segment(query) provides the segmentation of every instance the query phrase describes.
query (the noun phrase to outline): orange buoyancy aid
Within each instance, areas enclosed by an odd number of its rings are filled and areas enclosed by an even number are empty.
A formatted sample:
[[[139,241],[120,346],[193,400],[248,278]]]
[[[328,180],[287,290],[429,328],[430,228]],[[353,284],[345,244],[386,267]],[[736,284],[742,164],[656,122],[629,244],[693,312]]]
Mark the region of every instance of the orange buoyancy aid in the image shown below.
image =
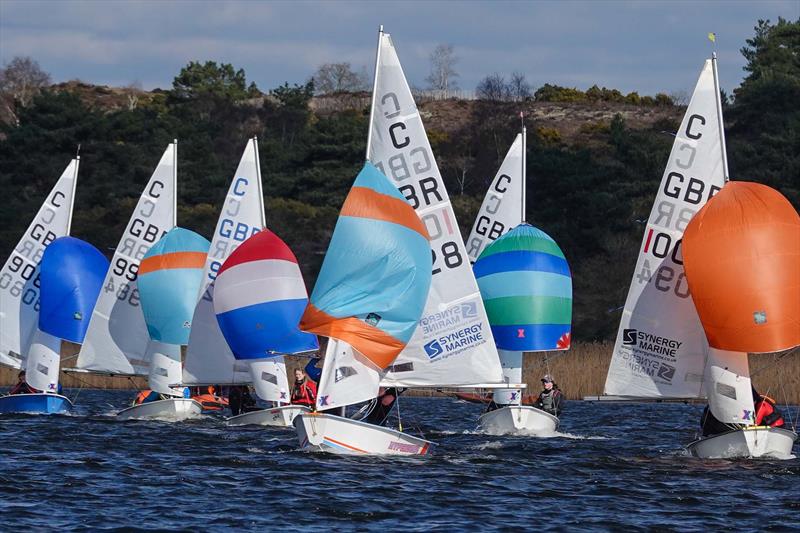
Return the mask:
[[[228,406],[228,401],[226,398],[218,396],[214,393],[215,389],[213,386],[209,386],[206,393],[196,395],[191,398],[193,399],[201,404],[204,410],[219,411]]]
[[[145,402],[152,392],[152,390],[146,389],[139,392],[134,401],[134,405],[140,405]]]
[[[755,409],[756,410],[755,421],[756,426],[764,425],[772,427],[783,427],[785,422],[781,414],[776,408],[776,404],[774,400],[766,396],[762,396],[761,399],[756,402]]]

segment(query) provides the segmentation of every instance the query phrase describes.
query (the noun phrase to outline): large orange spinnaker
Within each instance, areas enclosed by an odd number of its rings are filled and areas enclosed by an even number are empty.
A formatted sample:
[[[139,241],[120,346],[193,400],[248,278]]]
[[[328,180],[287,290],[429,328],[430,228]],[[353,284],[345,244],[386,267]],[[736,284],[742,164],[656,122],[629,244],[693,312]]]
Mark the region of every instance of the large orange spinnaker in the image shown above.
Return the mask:
[[[714,348],[744,352],[776,352],[800,345],[800,217],[789,201],[776,190],[761,184],[746,182],[729,182],[698,212],[687,226],[683,239],[683,256],[685,272],[693,300],[710,344]]]

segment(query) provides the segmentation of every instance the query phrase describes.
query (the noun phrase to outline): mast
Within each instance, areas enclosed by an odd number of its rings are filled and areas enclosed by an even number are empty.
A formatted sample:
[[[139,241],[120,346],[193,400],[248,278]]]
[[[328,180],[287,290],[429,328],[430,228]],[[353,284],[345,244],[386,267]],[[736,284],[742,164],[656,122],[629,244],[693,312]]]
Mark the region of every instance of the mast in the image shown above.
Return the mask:
[[[257,185],[259,198],[261,227],[262,229],[266,228],[264,201],[262,186],[262,179],[260,165],[260,159],[258,149],[257,136],[254,136],[251,140],[254,146],[255,159],[257,179]]]
[[[712,56],[713,76],[715,92],[715,98],[721,148],[722,156],[724,178],[725,182],[729,181],[729,176],[724,129],[720,91],[717,64],[717,57],[716,52],[712,52]]]
[[[78,172],[80,161],[80,157],[79,153],[80,149],[80,145],[79,144],[75,159],[75,166],[73,175],[72,190],[72,195],[70,201],[69,215],[67,220],[66,235],[69,236],[71,232],[71,227],[73,211],[74,206],[76,189]]]
[[[521,221],[522,223],[526,222],[526,142],[527,138],[523,112],[520,112],[520,116],[522,123],[522,146],[521,163],[522,195],[522,206]]]
[[[383,25],[380,24],[378,34],[378,43],[376,53],[375,70],[374,75],[370,109],[369,124],[368,135],[365,159],[369,161],[369,155],[372,143],[372,129],[373,117],[375,110],[376,95],[378,79],[378,73],[383,32]]]
[[[173,151],[173,212],[172,210],[173,227],[177,227],[177,197],[178,193],[177,188],[177,146],[178,142],[176,138],[172,141],[174,146]]]

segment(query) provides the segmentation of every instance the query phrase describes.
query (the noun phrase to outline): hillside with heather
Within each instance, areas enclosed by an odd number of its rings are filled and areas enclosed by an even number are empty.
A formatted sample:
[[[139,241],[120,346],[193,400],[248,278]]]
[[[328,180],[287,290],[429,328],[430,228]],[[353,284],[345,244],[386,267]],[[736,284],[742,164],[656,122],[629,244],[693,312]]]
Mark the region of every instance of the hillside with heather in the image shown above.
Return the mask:
[[[5,91],[0,102],[0,182],[4,200],[0,215],[0,261],[4,261],[58,176],[80,145],[81,163],[72,233],[111,255],[145,183],[168,142],[178,138],[179,225],[210,237],[224,197],[247,138],[258,135],[268,226],[293,247],[310,287],[313,283],[342,202],[364,159],[369,112],[369,93],[356,92],[315,93],[314,83],[281,86],[263,93],[229,64],[191,63],[177,75],[169,90],[103,87],[77,82],[43,86],[27,94]],[[524,98],[434,99],[420,95],[420,111],[464,236],[468,232],[489,184],[520,126],[520,111],[528,128],[528,221],[546,231],[560,244],[571,266],[575,284],[574,335],[577,340],[609,339],[615,334],[642,234],[642,221],[647,218],[684,108],[664,95],[651,97],[594,87],[586,91],[547,85]],[[800,201],[800,22],[779,21],[776,25],[761,23],[742,51],[748,61],[748,76],[733,95],[723,97],[731,178],[764,183],[780,190],[797,207]]]

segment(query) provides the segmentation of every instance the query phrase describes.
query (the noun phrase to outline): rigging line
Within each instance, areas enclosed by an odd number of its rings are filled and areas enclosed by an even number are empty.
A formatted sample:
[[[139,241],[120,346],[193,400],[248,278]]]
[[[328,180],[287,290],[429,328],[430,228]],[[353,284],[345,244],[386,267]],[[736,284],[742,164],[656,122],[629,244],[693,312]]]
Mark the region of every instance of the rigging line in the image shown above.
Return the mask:
[[[770,368],[777,363],[782,359],[787,356],[795,353],[798,349],[798,346],[787,351],[780,355],[775,355],[775,359],[769,364],[765,366],[760,368],[755,372],[751,373],[751,378],[756,375],[760,373],[764,370]]]

